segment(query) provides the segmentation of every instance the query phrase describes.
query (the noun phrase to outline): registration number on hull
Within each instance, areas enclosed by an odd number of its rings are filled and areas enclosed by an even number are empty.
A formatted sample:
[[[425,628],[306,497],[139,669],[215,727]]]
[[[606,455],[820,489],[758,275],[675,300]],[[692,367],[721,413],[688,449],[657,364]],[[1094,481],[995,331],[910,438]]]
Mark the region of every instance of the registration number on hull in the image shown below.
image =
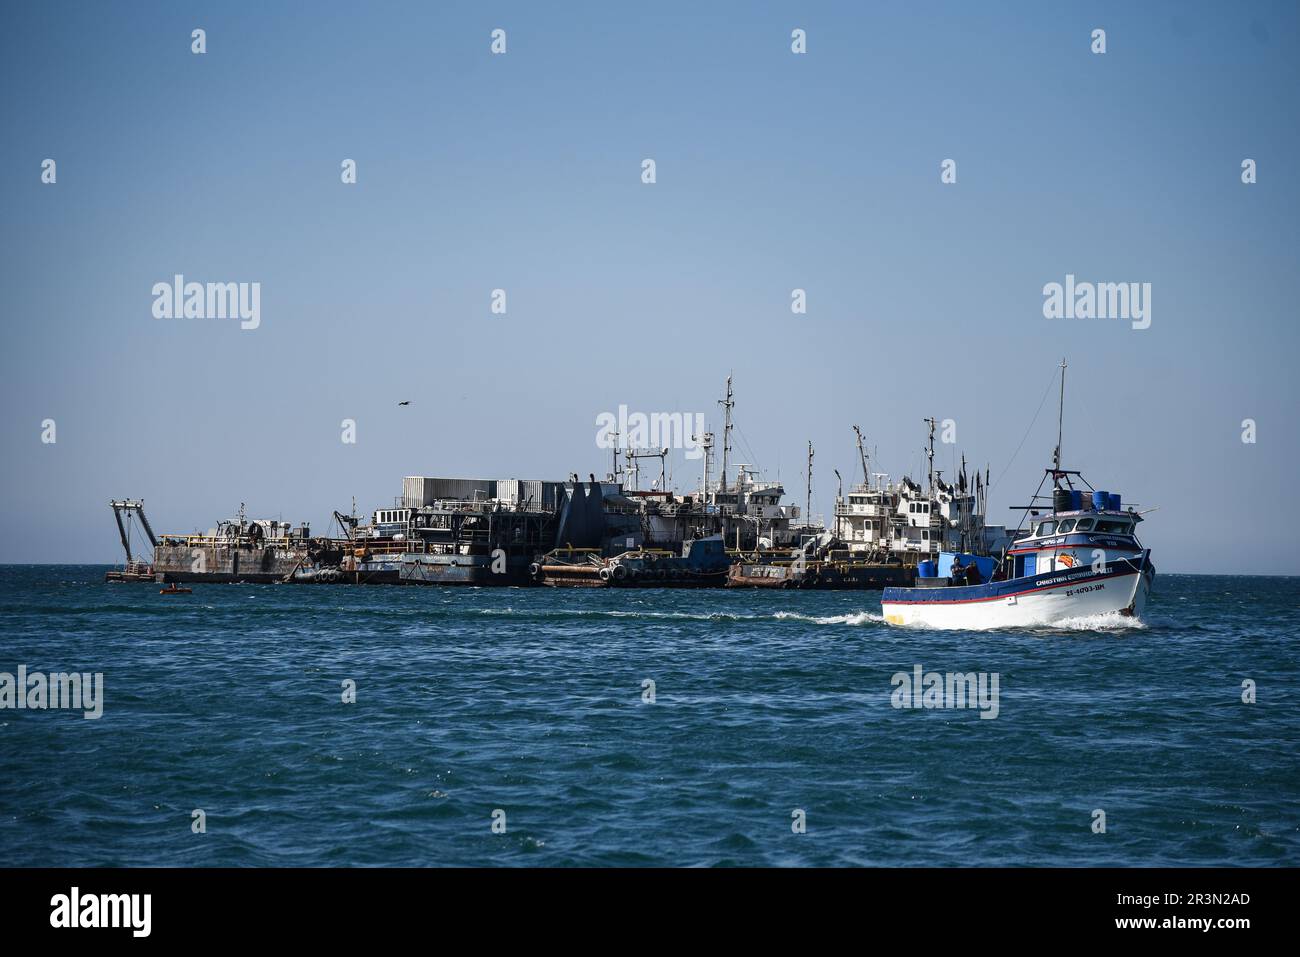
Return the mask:
[[[1072,589],[1068,589],[1064,592],[1066,597],[1071,597],[1105,589],[1105,583],[1097,583],[1099,584],[1082,586]]]

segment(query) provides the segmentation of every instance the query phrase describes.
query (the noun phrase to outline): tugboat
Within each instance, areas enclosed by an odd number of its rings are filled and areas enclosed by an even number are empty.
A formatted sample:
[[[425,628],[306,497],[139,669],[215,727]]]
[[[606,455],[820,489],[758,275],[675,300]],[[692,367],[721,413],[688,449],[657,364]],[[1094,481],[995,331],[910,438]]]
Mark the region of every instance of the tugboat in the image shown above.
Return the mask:
[[[1123,511],[1121,495],[1094,489],[1078,471],[1061,468],[1061,426],[1066,362],[1062,361],[1057,443],[1052,462],[1026,510],[1032,516],[1028,533],[1017,536],[998,563],[974,561],[962,568],[964,556],[941,552],[939,563],[921,562],[915,588],[885,588],[882,597],[883,616],[889,624],[913,624],[942,629],[981,629],[1044,625],[1069,619],[1109,614],[1140,617],[1155,575],[1149,549],[1143,548],[1133,532],[1143,517],[1131,507]],[[1042,498],[1052,502],[1047,514],[1037,514],[1036,505]],[[1049,476],[1053,483],[1051,497],[1041,494]],[[938,577],[945,564],[952,566],[947,577]]]

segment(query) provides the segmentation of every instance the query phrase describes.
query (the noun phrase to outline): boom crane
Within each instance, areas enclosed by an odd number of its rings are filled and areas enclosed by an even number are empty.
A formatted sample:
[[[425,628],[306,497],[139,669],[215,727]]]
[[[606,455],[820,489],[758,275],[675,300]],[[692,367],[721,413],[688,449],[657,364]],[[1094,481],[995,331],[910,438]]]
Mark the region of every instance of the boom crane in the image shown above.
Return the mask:
[[[124,567],[121,571],[111,571],[105,574],[105,581],[154,581],[154,575],[151,555],[148,560],[135,557],[132,552],[130,531],[133,521],[137,519],[152,548],[156,549],[158,542],[143,510],[143,502],[134,500],[112,500],[110,504],[113,510],[126,560]]]

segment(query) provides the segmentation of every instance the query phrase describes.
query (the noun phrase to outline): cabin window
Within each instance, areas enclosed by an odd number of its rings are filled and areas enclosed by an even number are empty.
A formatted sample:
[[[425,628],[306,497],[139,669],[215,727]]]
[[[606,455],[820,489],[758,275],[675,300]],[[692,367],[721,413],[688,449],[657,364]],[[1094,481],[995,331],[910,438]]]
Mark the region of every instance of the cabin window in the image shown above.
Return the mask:
[[[1076,528],[1076,530],[1081,532],[1091,530],[1095,521],[1089,517],[1078,521]]]
[[[1074,519],[1069,519],[1061,522],[1058,531],[1063,534],[1073,531],[1076,523]]]
[[[1096,531],[1100,533],[1128,534],[1131,527],[1131,523],[1124,521],[1099,521],[1096,527]]]
[[[1056,526],[1056,521],[1048,521],[1042,523],[1039,527],[1037,533],[1038,537],[1051,535],[1055,532]]]

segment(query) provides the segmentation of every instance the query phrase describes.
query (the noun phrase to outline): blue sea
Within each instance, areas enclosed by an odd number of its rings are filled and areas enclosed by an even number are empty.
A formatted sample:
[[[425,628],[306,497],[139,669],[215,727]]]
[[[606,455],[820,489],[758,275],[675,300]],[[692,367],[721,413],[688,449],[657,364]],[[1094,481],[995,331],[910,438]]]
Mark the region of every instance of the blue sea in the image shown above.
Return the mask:
[[[470,589],[427,587],[196,585],[192,595],[160,597],[157,585],[104,584],[102,566],[7,566],[0,569],[4,632],[0,671],[103,673],[102,717],[87,720],[79,710],[0,710],[0,858],[6,866],[149,865],[822,865],[1300,865],[1300,579],[1159,575],[1143,624],[1105,619],[1023,632],[937,632],[884,625],[877,592]],[[896,675],[916,669],[998,676],[997,708],[896,708]]]

